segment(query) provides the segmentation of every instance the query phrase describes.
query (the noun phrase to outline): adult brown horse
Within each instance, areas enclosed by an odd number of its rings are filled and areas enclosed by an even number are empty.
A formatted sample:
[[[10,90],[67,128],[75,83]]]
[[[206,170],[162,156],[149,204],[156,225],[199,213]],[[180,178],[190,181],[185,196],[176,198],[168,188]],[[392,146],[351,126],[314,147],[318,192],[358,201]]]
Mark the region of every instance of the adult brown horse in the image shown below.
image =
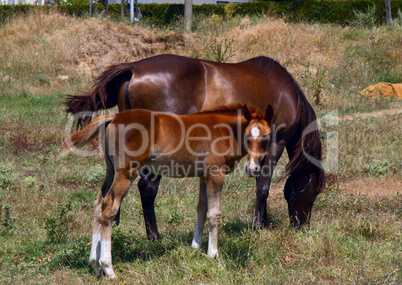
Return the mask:
[[[256,201],[253,227],[257,228],[267,224],[267,200],[271,180],[275,166],[286,147],[290,161],[287,166],[286,173],[290,175],[285,184],[284,194],[287,201],[291,224],[297,228],[304,224],[309,223],[312,207],[316,197],[325,186],[325,176],[321,165],[322,149],[314,111],[297,83],[287,70],[271,58],[259,57],[235,64],[220,63],[173,55],[160,55],[130,63],[122,63],[109,66],[96,80],[91,90],[86,94],[68,96],[66,101],[67,111],[78,117],[78,126],[88,119],[82,112],[91,112],[109,108],[118,105],[119,111],[139,108],[178,114],[188,114],[214,106],[234,103],[238,102],[255,106],[264,111],[271,104],[276,115],[273,122],[272,136],[267,155],[263,162],[261,175],[257,179]],[[159,237],[157,229],[154,206],[161,176],[150,174],[141,177],[138,185],[140,192],[147,234],[151,239]]]
[[[205,221],[208,219],[209,229],[208,256],[212,258],[218,257],[218,248],[217,237],[221,214],[221,194],[225,176],[234,170],[242,157],[248,154],[247,172],[253,177],[259,170],[258,165],[265,155],[271,134],[270,124],[274,115],[272,107],[268,106],[265,115],[254,107],[238,104],[227,106],[220,106],[209,110],[187,115],[177,115],[145,110],[129,110],[113,115],[98,117],[81,131],[77,132],[66,138],[61,153],[65,155],[72,151],[85,145],[91,141],[105,128],[102,134],[102,143],[106,165],[106,173],[104,183],[94,202],[94,209],[91,254],[89,261],[96,273],[103,271],[109,279],[116,277],[112,267],[111,242],[111,224],[118,212],[121,203],[135,178],[147,167],[155,173],[177,178],[188,177],[200,177],[199,199],[197,210],[198,217],[192,244],[193,248],[200,248]],[[104,189],[107,189],[107,195],[103,197]]]

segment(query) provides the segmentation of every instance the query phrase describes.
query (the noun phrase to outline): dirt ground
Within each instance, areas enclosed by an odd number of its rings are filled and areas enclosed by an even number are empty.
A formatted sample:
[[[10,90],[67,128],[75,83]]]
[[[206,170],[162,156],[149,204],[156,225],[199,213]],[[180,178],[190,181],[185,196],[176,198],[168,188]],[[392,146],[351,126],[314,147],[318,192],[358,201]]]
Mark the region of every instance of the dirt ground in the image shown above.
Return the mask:
[[[369,197],[391,197],[402,193],[402,177],[395,175],[388,175],[384,178],[378,177],[364,177],[346,181],[339,183],[339,191],[346,194],[358,194],[363,195]]]
[[[351,115],[347,115],[339,118],[341,119],[339,120],[353,120],[358,118],[361,119],[370,118],[368,117],[376,118],[385,116],[392,115],[402,114],[402,109],[400,108],[392,108],[394,109],[381,110],[365,113]]]
[[[337,181],[338,185],[334,186],[333,182],[329,181],[328,185],[331,191],[339,191],[339,193],[346,195],[359,195],[364,196],[369,198],[382,197],[392,197],[398,195],[402,195],[402,177],[399,175],[392,175],[390,174],[384,177],[364,177],[352,178],[342,181]],[[279,200],[283,199],[283,193],[284,185],[285,181],[279,183],[271,185],[269,196],[269,200]],[[328,188],[323,191],[328,191]]]

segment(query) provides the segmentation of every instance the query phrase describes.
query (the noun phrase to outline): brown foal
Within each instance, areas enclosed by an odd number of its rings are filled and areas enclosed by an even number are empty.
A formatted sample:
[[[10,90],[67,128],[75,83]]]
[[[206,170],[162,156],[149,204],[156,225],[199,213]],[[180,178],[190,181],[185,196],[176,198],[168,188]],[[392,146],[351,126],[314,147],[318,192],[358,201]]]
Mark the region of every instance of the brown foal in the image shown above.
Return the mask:
[[[64,143],[61,152],[63,156],[87,144],[101,133],[106,164],[106,176],[101,190],[94,201],[94,208],[92,246],[89,262],[97,273],[104,272],[107,277],[112,278],[116,277],[112,268],[111,245],[111,226],[122,202],[135,178],[147,168],[149,172],[172,177],[200,177],[199,201],[197,208],[197,221],[192,246],[198,249],[201,245],[201,236],[206,219],[208,219],[209,229],[208,256],[212,258],[218,257],[217,235],[221,214],[221,194],[225,175],[233,171],[241,158],[248,154],[247,173],[251,176],[258,175],[261,161],[267,150],[271,132],[271,123],[273,119],[273,107],[269,105],[265,114],[253,107],[239,105],[221,106],[205,111],[188,115],[176,115],[140,109],[121,112],[117,114],[98,117],[82,130],[71,135]],[[106,197],[101,196],[103,191],[107,192]]]

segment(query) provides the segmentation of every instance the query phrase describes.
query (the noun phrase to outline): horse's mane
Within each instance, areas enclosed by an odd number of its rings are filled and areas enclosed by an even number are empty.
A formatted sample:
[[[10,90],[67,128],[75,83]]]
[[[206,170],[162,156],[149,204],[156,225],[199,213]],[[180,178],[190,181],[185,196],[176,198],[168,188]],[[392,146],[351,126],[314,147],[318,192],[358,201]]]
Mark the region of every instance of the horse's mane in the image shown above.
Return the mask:
[[[260,70],[264,73],[269,74],[271,73],[274,67],[274,65],[278,64],[278,62],[271,58],[263,56],[259,56],[261,57],[256,57],[250,60],[255,62]]]
[[[238,111],[243,109],[243,104],[237,103],[238,104],[221,105],[215,106],[198,112],[198,114],[206,114],[217,113],[224,114],[237,113]],[[249,110],[253,117],[254,118],[264,118],[264,114],[257,108],[251,105],[247,105]]]

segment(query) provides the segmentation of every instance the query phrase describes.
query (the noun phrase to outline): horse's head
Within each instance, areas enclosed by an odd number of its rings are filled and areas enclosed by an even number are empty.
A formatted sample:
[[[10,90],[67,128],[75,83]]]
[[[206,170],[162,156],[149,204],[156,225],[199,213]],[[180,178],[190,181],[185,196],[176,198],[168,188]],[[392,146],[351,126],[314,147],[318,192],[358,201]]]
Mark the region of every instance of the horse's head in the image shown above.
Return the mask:
[[[248,106],[244,104],[243,108],[243,112],[245,117],[249,122],[245,134],[247,145],[248,156],[248,160],[246,169],[247,173],[250,177],[258,176],[261,169],[261,163],[267,151],[268,144],[270,140],[271,130],[271,124],[274,116],[274,112],[272,107],[270,104],[267,108],[265,116],[259,110],[252,112]]]

